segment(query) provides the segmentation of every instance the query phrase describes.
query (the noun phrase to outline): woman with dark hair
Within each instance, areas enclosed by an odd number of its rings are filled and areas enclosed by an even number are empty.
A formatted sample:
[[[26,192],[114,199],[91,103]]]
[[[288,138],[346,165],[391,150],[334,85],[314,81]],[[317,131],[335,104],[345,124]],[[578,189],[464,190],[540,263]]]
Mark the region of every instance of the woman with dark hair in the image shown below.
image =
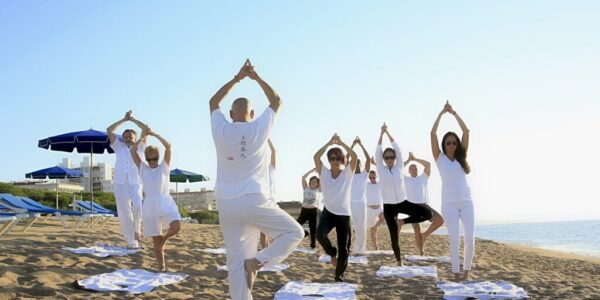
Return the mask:
[[[350,217],[351,213],[350,204],[350,194],[354,170],[355,170],[357,162],[357,155],[349,146],[342,142],[338,135],[334,134],[330,141],[318,150],[313,157],[315,165],[315,168],[320,175],[324,206],[317,229],[317,239],[326,252],[331,258],[331,262],[336,266],[335,273],[335,282],[343,282],[343,275],[347,266],[351,240],[351,236]],[[328,233],[334,228],[336,229],[337,239],[337,249],[332,244],[328,237]],[[327,158],[331,168],[324,167],[321,158],[329,146],[334,146],[327,151]],[[341,148],[336,146],[341,146],[346,152],[350,154],[350,159],[346,162],[344,158],[344,154]]]
[[[380,178],[381,192],[383,200],[383,206],[384,216],[390,235],[392,248],[399,266],[402,266],[401,253],[399,245],[399,230],[403,224],[410,224],[423,222],[431,218],[431,212],[419,205],[409,202],[406,198],[404,183],[403,166],[403,161],[402,154],[398,145],[389,132],[386,123],[382,126],[375,157],[377,170]],[[393,147],[382,150],[382,142],[384,134],[388,137]],[[409,216],[408,218],[398,219],[399,212]]]
[[[311,249],[316,249],[316,236],[317,220],[319,212],[319,207],[321,198],[320,181],[318,176],[311,176],[307,185],[306,178],[312,173],[317,171],[313,168],[302,176],[303,200],[302,207],[297,221],[301,226],[308,221],[310,233],[310,245]],[[305,237],[309,234],[305,229]]]
[[[463,267],[464,273],[461,279],[467,279],[471,269],[474,252],[474,211],[470,188],[465,175],[470,173],[470,167],[466,159],[469,142],[469,130],[463,121],[447,101],[445,106],[438,116],[431,131],[431,142],[432,152],[442,180],[442,213],[448,232],[450,253],[452,265],[452,271],[455,281],[461,281],[459,254],[460,237],[459,226],[459,221],[463,223],[464,237],[464,258]],[[438,126],[443,113],[450,113],[455,117],[462,131],[462,140],[453,132],[447,132],[443,137],[440,151],[437,135]]]

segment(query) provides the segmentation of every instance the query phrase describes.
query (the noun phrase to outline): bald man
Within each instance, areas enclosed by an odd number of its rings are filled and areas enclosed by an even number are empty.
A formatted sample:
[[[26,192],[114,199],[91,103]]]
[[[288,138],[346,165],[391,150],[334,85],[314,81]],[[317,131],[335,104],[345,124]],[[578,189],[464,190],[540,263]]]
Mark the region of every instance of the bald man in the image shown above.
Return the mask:
[[[269,164],[268,145],[267,141],[275,121],[275,116],[281,104],[280,98],[272,88],[258,76],[248,59],[238,73],[211,98],[210,105],[212,133],[217,153],[217,176],[215,192],[219,213],[219,220],[227,251],[227,258],[229,289],[232,300],[252,299],[251,291],[256,274],[259,268],[279,263],[292,252],[304,237],[303,228],[288,214],[271,201],[268,174]],[[246,77],[257,82],[268,99],[269,105],[255,121],[251,102],[246,98],[239,98],[234,101],[229,112],[232,122],[227,121],[219,106],[232,87]],[[274,239],[269,247],[257,252],[259,231]]]

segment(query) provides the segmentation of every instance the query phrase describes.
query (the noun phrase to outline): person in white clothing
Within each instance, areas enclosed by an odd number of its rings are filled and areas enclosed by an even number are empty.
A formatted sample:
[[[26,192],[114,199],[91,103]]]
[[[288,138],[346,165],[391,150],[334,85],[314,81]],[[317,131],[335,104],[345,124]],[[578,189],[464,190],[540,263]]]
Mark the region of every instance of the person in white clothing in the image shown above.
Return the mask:
[[[118,216],[121,232],[129,248],[139,248],[139,241],[141,237],[142,197],[142,183],[138,171],[133,162],[130,152],[130,147],[136,142],[137,136],[136,132],[131,129],[126,129],[120,136],[115,133],[116,128],[127,121],[131,121],[139,127],[144,128],[144,124],[133,117],[131,110],[126,113],[124,117],[108,127],[107,131],[111,147],[116,155],[114,186],[114,192],[116,203]],[[140,143],[139,148],[139,155],[143,156],[144,147],[144,143]]]
[[[331,263],[336,266],[334,280],[337,282],[343,282],[344,273],[347,267],[351,241],[351,236],[350,217],[351,213],[350,204],[350,195],[353,176],[353,170],[355,170],[357,162],[357,156],[355,152],[339,138],[338,134],[334,134],[328,143],[327,143],[316,152],[313,158],[317,172],[320,174],[321,188],[323,195],[324,208],[320,218],[317,230],[317,239],[325,251],[331,258]],[[336,232],[337,240],[337,248],[333,246],[328,237],[328,233],[335,228]],[[334,146],[327,151],[327,158],[330,164],[331,170],[323,165],[321,158],[329,146]],[[345,161],[343,152],[341,146],[350,156],[350,160]]]
[[[303,238],[303,229],[292,217],[269,200],[270,192],[268,176],[269,162],[267,141],[275,122],[275,116],[280,107],[281,101],[277,94],[257,73],[248,59],[238,73],[228,82],[210,99],[211,127],[217,155],[217,175],[215,194],[219,209],[219,221],[225,243],[230,296],[235,300],[242,299],[252,299],[251,292],[257,270],[263,266],[271,266],[281,262],[293,251]],[[234,86],[246,77],[257,82],[267,97],[269,104],[261,116],[254,120],[254,111],[249,100],[245,98],[237,98],[233,103],[229,114],[233,122],[228,121],[219,106],[223,99]],[[269,247],[257,252],[259,234],[260,230],[273,238]]]
[[[377,236],[378,228],[385,220],[383,214],[383,205],[381,193],[381,189],[380,185],[377,181],[377,174],[375,170],[371,170],[369,173],[369,181],[367,185],[367,219],[366,224],[369,229],[372,242],[375,250],[379,250],[378,240]],[[374,160],[372,158],[370,163],[374,164]]]
[[[142,131],[142,140],[148,136],[153,136],[161,142],[165,149],[163,161],[159,164],[160,152],[158,148],[154,146],[149,146],[145,148],[144,153],[146,162],[143,162],[137,151],[140,144],[141,140],[137,141],[131,148],[130,152],[134,162],[139,171],[143,184],[144,194],[143,209],[143,236],[153,238],[154,250],[158,263],[160,272],[166,270],[164,253],[167,240],[175,235],[179,233],[181,227],[180,222],[181,218],[177,206],[169,193],[169,187],[171,152],[171,146],[169,142],[146,126]],[[163,236],[161,223],[168,223],[168,228]]]
[[[475,244],[474,237],[474,211],[470,188],[466,176],[471,170],[466,158],[469,144],[469,130],[462,119],[447,101],[443,109],[438,115],[430,134],[432,151],[442,180],[442,212],[448,232],[451,261],[455,281],[468,278],[472,265]],[[437,133],[440,120],[444,113],[453,114],[462,131],[462,140],[453,132],[446,132],[441,142],[441,150],[438,141]],[[463,274],[461,278],[460,269],[459,251],[460,239],[459,221],[463,224],[464,236]]]
[[[309,223],[309,229],[310,233],[305,230],[304,233],[305,237],[310,234],[310,245],[311,249],[316,249],[316,237],[317,221],[319,214],[319,209],[322,197],[320,187],[320,180],[318,176],[311,176],[307,183],[307,178],[311,173],[316,172],[315,167],[303,175],[301,181],[303,192],[303,201],[301,210],[297,222],[302,225],[307,222]]]
[[[414,223],[412,224],[414,231],[416,245],[420,255],[425,255],[424,246],[427,238],[436,230],[443,225],[444,221],[440,214],[429,205],[428,192],[428,180],[430,175],[431,169],[430,163],[425,160],[416,158],[411,151],[408,158],[404,163],[405,168],[412,161],[419,163],[425,168],[421,175],[418,175],[418,170],[416,164],[410,164],[409,169],[409,177],[405,176],[405,183],[408,201],[422,206],[429,210],[432,216],[430,220],[431,224],[426,231],[422,233],[420,223]]]
[[[385,122],[382,127],[376,151],[375,160],[378,173],[380,178],[381,190],[383,201],[384,217],[389,230],[392,248],[398,265],[402,267],[401,253],[399,243],[399,230],[403,224],[419,223],[431,218],[431,213],[423,207],[412,203],[406,200],[405,193],[402,152],[397,144],[389,132]],[[388,136],[393,148],[382,149],[382,142],[384,134]],[[398,219],[399,212],[409,216],[408,218]]]
[[[366,250],[366,217],[367,211],[365,190],[367,183],[367,174],[370,170],[371,166],[370,156],[358,136],[356,138],[351,147],[352,150],[358,144],[361,148],[365,158],[365,166],[364,170],[361,170],[361,162],[358,158],[353,177],[351,191],[351,202],[352,223],[355,235],[355,241],[352,251],[356,254],[363,254]]]
[[[268,144],[271,152],[269,168],[268,177],[269,181],[270,193],[269,201],[270,199],[276,206],[277,202],[275,199],[275,187],[274,178],[276,167],[276,153],[275,148],[270,139],[268,139]],[[260,231],[260,244],[262,249],[269,247],[269,240],[266,234]]]

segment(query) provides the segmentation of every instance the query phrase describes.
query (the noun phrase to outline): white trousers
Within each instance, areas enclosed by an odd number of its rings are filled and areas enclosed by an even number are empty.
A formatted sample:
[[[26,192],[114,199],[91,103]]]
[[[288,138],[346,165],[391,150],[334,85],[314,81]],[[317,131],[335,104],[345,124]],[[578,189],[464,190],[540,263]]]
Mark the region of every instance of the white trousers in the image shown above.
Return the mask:
[[[471,270],[472,263],[474,252],[474,229],[475,225],[474,218],[474,210],[472,201],[460,201],[462,202],[442,203],[442,213],[448,233],[449,239],[449,247],[453,273],[460,273],[460,259],[459,255],[460,235],[459,221],[463,224],[464,238],[463,270]]]
[[[129,247],[138,247],[138,242],[135,238],[135,232],[140,232],[142,216],[142,184],[114,184],[114,193],[116,201],[118,216],[122,235]]]
[[[351,212],[352,224],[354,231],[355,241],[352,248],[352,252],[357,253],[364,253],[366,250],[366,243],[367,239],[366,232],[366,220],[367,208],[366,203],[358,201],[351,201]]]
[[[291,216],[261,194],[253,193],[234,199],[218,199],[219,221],[227,252],[226,256],[227,260],[230,297],[235,300],[244,299],[253,299],[247,284],[244,263],[246,259],[257,258],[262,265],[269,266],[279,263],[289,256],[304,237],[304,230]],[[259,239],[259,232],[263,232],[273,240],[267,248],[257,251]]]

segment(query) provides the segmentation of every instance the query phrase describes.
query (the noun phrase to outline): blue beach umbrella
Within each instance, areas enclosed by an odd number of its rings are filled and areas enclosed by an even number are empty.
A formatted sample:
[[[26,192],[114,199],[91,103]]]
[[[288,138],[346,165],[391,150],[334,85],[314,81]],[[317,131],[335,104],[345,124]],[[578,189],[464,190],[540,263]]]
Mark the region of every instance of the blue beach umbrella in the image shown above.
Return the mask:
[[[58,179],[75,178],[80,178],[84,176],[83,172],[76,170],[57,166],[53,167],[39,170],[25,174],[25,178],[38,179],[56,179],[56,209],[58,209],[58,188],[59,184]]]
[[[209,179],[208,177],[203,175],[183,170],[176,168],[176,169],[170,171],[170,182],[175,182],[176,184],[176,197],[175,201],[177,204],[178,192],[178,183],[208,181]]]
[[[92,204],[94,199],[93,194],[92,174],[93,172],[92,161],[94,153],[101,154],[105,152],[111,153],[115,152],[110,147],[110,141],[107,133],[90,129],[91,130],[72,132],[59,135],[39,140],[38,147],[55,151],[72,152],[76,149],[78,153],[90,153],[90,186],[91,198]]]

